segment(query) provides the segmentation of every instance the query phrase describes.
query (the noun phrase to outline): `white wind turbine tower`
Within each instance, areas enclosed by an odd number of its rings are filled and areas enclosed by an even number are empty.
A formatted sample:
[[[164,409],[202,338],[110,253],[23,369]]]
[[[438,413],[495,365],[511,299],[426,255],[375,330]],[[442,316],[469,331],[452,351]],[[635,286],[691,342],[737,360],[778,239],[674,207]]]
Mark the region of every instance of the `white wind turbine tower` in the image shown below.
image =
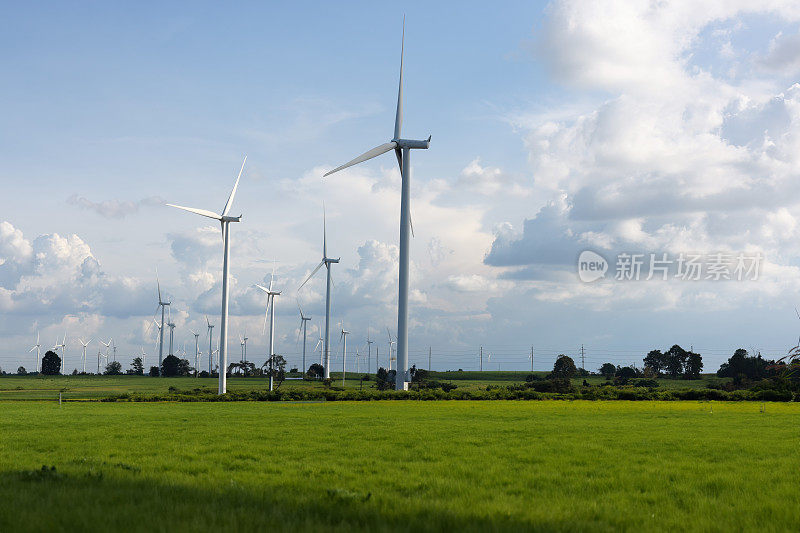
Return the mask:
[[[323,345],[324,363],[322,363],[324,368],[324,378],[330,378],[330,337],[329,333],[331,302],[331,265],[335,263],[339,263],[340,258],[334,259],[327,257],[326,222],[325,212],[323,206],[323,256],[321,261],[318,265],[298,288],[298,292],[316,273],[324,264],[327,270],[326,301],[326,312],[324,338]]]
[[[326,176],[375,157],[384,153],[394,150],[402,176],[399,251],[399,275],[397,343],[398,360],[395,389],[400,390],[407,389],[408,377],[408,302],[410,247],[410,235],[413,231],[410,212],[410,184],[411,174],[410,153],[412,149],[429,149],[431,136],[426,140],[410,140],[401,138],[403,98],[403,59],[404,27],[403,23],[403,37],[401,47],[401,62],[394,134],[392,140],[368,151],[354,159],[326,173]]]
[[[171,305],[171,301],[163,301],[160,289],[160,282],[158,277],[158,273],[156,270],[157,278],[158,300],[158,305],[161,310],[161,321],[160,325],[154,320],[159,330],[159,369],[161,368],[163,360],[163,347],[164,337],[165,315],[165,308]]]
[[[343,370],[342,383],[343,387],[345,386],[346,370],[346,356],[347,336],[350,332],[346,330],[344,330],[342,326],[340,340],[343,340],[343,367],[342,365]]]
[[[200,334],[195,332],[190,329],[190,332],[194,335],[195,339],[195,377],[197,377],[199,373],[199,358],[200,354],[199,347],[199,338]]]
[[[37,333],[37,339],[36,343],[29,351],[29,353],[36,349],[37,356],[36,365],[36,373],[40,372],[40,347],[41,349],[40,336],[38,330]]]
[[[206,210],[180,206],[172,204],[167,205],[217,220],[221,223],[223,242],[223,265],[221,322],[220,341],[219,345],[220,355],[219,389],[218,394],[226,394],[227,342],[229,261],[230,251],[230,222],[240,222],[241,216],[235,217],[228,215],[234,199],[246,160],[246,155],[230,195],[221,214]]]
[[[298,302],[298,308],[300,315],[301,322],[300,327],[302,330],[303,340],[302,363],[302,372],[305,373],[307,369],[306,364],[306,344],[307,336],[306,332],[307,328],[307,322],[311,320],[312,316],[305,316]]]
[[[212,337],[214,325],[211,324],[207,316],[206,317],[207,325],[208,329],[209,347],[208,355],[209,357],[209,365],[208,369],[209,377],[213,371],[213,357],[214,351],[212,347]]]
[[[147,371],[148,370],[146,364],[146,353],[142,346],[140,346],[142,363],[143,373]]]
[[[267,294],[267,305],[265,311],[265,319],[262,334],[266,331],[267,316],[269,315],[270,319],[269,349],[268,360],[270,360],[270,375],[269,390],[273,391],[273,377],[274,337],[274,327],[275,321],[274,316],[275,302],[274,304],[275,297],[281,294],[281,291],[273,291],[274,274],[274,270],[273,272],[268,289],[258,284],[254,285]]]
[[[84,343],[83,339],[79,339],[79,341],[83,348],[83,372],[85,375],[86,371],[86,349],[88,345],[92,340],[93,339],[89,339],[89,341],[85,342]]]

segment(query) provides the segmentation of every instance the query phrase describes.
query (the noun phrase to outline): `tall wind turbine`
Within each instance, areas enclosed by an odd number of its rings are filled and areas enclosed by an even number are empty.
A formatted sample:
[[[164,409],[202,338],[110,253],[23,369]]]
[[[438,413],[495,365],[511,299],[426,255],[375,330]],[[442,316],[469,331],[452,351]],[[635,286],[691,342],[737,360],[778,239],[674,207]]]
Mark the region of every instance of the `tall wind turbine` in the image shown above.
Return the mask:
[[[377,146],[352,160],[324,174],[324,177],[387,152],[394,150],[402,175],[399,251],[399,274],[397,344],[398,370],[396,374],[396,390],[406,390],[409,380],[408,371],[408,302],[410,247],[410,235],[413,231],[410,212],[410,184],[411,174],[410,151],[414,149],[429,149],[431,137],[426,140],[410,140],[401,138],[403,98],[403,68],[404,26],[401,48],[401,60],[394,135],[390,142]]]
[[[208,372],[210,377],[213,371],[213,355],[214,351],[212,347],[212,337],[214,325],[211,324],[207,316],[206,317],[207,325],[208,329],[209,347],[208,356],[209,354],[209,361]]]
[[[85,342],[84,343],[83,339],[79,339],[79,341],[83,348],[83,372],[85,375],[86,371],[86,349],[88,345],[91,341],[93,339],[89,339],[89,341]]]
[[[230,222],[240,222],[242,215],[235,217],[228,215],[234,199],[246,160],[246,155],[234,186],[221,214],[206,210],[187,207],[171,204],[167,205],[220,221],[223,240],[223,266],[222,289],[221,328],[220,334],[219,355],[219,385],[218,394],[225,394],[227,386],[226,380],[227,358],[228,294],[230,243]]]
[[[323,368],[324,366],[324,378],[330,378],[330,346],[329,342],[330,338],[330,331],[329,327],[330,323],[331,299],[331,265],[335,263],[339,263],[340,258],[334,259],[327,257],[327,251],[326,228],[326,217],[323,207],[323,256],[321,262],[317,266],[299,287],[298,291],[310,280],[323,265],[325,266],[327,271],[326,300],[326,310],[325,327],[323,347],[324,359]]]
[[[158,305],[161,310],[161,321],[160,326],[157,322],[156,324],[159,330],[159,369],[161,369],[163,360],[163,347],[164,337],[165,315],[165,308],[171,305],[171,301],[163,301],[160,289],[160,283],[157,271],[156,272],[157,277],[158,299]]]
[[[307,322],[311,320],[312,316],[305,316],[298,302],[298,308],[300,315],[301,322],[300,326],[302,330],[303,338],[302,365],[302,372],[305,373],[307,369],[306,364],[306,344],[307,336],[306,332],[307,326]]]
[[[140,346],[142,363],[143,373],[147,371],[148,370],[146,364],[146,353],[143,347],[144,346]]]
[[[39,332],[37,330],[37,339],[36,343],[29,351],[29,353],[36,349],[37,356],[36,367],[36,373],[40,372],[40,351],[41,345]]]
[[[269,314],[270,320],[269,349],[268,359],[270,362],[270,375],[269,390],[273,391],[273,384],[274,344],[274,326],[275,322],[274,317],[275,302],[274,304],[275,296],[281,295],[281,291],[273,291],[274,271],[270,281],[269,288],[256,284],[256,286],[267,294],[268,299],[265,314],[264,330],[262,330],[262,334],[265,332],[268,313]]]

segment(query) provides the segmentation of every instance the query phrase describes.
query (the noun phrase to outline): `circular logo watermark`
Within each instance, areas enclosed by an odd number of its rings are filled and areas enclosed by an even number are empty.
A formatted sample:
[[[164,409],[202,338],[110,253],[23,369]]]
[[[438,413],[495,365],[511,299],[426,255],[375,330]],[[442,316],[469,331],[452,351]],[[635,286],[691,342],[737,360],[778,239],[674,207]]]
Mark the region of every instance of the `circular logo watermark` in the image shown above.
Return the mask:
[[[587,283],[595,281],[604,277],[609,267],[608,263],[605,258],[593,251],[589,250],[585,250],[579,255],[578,262],[578,274],[581,281]]]

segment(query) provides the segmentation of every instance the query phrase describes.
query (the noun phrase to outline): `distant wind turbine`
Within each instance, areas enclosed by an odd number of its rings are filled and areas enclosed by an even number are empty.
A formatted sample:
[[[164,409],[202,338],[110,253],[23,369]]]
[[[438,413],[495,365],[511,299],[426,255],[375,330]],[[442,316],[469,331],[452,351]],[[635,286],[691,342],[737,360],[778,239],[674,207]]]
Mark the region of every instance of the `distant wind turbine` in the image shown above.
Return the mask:
[[[306,328],[308,321],[310,321],[312,317],[310,316],[305,316],[298,302],[298,308],[300,315],[301,322],[300,327],[302,330],[303,340],[302,363],[302,372],[305,373],[307,369],[306,364],[306,343],[307,337]]]
[[[274,316],[275,302],[275,297],[281,294],[281,291],[273,291],[274,274],[274,270],[271,278],[268,289],[258,284],[254,285],[267,294],[267,304],[265,312],[264,330],[262,330],[262,335],[266,329],[267,317],[269,314],[270,320],[269,349],[268,359],[270,362],[270,373],[269,390],[273,391],[273,382],[274,346],[274,327],[275,321]]]
[[[401,138],[403,98],[403,68],[404,24],[401,48],[401,61],[394,133],[392,140],[368,151],[352,160],[324,174],[324,177],[387,152],[394,150],[400,168],[402,180],[401,191],[400,233],[399,248],[399,278],[397,342],[398,363],[396,377],[396,390],[406,389],[409,379],[408,372],[408,302],[410,247],[410,235],[413,231],[410,208],[410,184],[411,174],[410,151],[414,149],[429,149],[431,137],[426,140],[410,140]]]
[[[223,242],[223,261],[222,294],[221,325],[219,349],[220,353],[219,357],[220,361],[219,384],[218,394],[222,395],[226,393],[227,384],[226,380],[227,358],[228,299],[229,264],[230,250],[230,222],[240,222],[242,216],[234,217],[228,215],[234,199],[246,160],[246,155],[230,195],[221,214],[206,210],[187,207],[171,204],[167,205],[217,220],[221,223]]]
[[[214,325],[211,324],[207,316],[206,317],[207,325],[208,329],[209,347],[208,355],[209,357],[209,361],[208,372],[210,377],[213,370],[213,355],[214,351],[212,348],[212,338]]]
[[[86,371],[86,349],[88,345],[91,341],[93,339],[89,339],[89,341],[85,342],[84,343],[83,339],[79,339],[79,341],[83,348],[83,372],[85,375]]]
[[[37,356],[36,363],[36,373],[40,372],[40,351],[41,345],[39,332],[37,330],[37,338],[36,343],[29,351],[29,353],[36,349]]]
[[[330,378],[330,346],[329,342],[330,338],[329,332],[331,304],[331,264],[339,263],[340,258],[334,259],[327,257],[326,220],[325,212],[323,205],[323,253],[322,260],[300,286],[298,291],[310,280],[323,265],[326,267],[327,273],[326,298],[326,309],[325,326],[323,346],[324,361],[323,365],[324,369],[324,378]]]
[[[156,321],[156,324],[159,330],[159,369],[161,368],[163,360],[164,329],[165,323],[165,308],[171,305],[171,301],[164,301],[162,298],[162,294],[160,288],[160,282],[158,276],[158,272],[156,269],[158,296],[158,305],[161,311],[161,321],[160,326]]]
[[[58,348],[61,348],[62,351],[61,356],[61,364],[60,371],[62,375],[64,372],[65,364],[66,342],[66,338],[67,334],[65,329],[64,338],[59,345],[58,340],[54,346],[54,350],[58,351]]]
[[[199,372],[199,357],[200,353],[199,348],[199,338],[200,334],[195,332],[190,329],[190,332],[194,335],[195,339],[195,377],[197,377]]]
[[[342,365],[343,370],[342,383],[343,387],[345,386],[346,370],[346,355],[347,337],[350,332],[346,330],[342,327],[340,339],[343,340],[343,367]]]

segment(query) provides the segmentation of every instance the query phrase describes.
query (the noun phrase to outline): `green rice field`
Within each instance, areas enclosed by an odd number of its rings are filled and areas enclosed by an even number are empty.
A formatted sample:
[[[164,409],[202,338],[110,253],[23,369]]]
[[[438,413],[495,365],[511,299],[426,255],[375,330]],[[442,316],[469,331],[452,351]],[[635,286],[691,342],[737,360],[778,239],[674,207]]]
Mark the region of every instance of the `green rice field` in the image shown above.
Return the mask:
[[[800,453],[800,405],[796,403],[509,401],[374,402],[102,403],[7,400],[0,405],[0,531],[552,531],[796,531],[800,520]]]

